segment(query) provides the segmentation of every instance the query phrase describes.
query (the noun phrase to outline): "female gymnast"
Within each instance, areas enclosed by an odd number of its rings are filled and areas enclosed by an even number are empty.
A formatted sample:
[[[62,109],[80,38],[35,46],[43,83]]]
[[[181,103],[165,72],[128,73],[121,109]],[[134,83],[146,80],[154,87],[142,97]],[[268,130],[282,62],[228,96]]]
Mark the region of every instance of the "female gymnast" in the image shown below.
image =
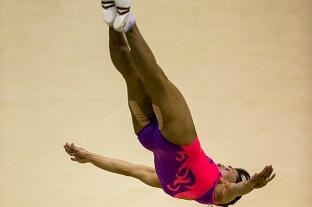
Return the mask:
[[[212,204],[223,206],[234,204],[244,195],[255,189],[263,187],[275,177],[272,166],[268,165],[259,173],[254,174],[251,178],[244,169],[234,168],[220,164],[215,164],[213,160],[205,154],[200,145],[189,109],[183,96],[173,83],[168,79],[156,61],[152,52],[140,33],[133,15],[130,11],[130,0],[102,0],[104,19],[109,26],[109,44],[111,60],[126,81],[128,97],[128,103],[131,113],[134,130],[141,144],[147,149],[153,153],[155,168],[131,163],[102,156],[88,151],[83,148],[67,143],[63,146],[72,160],[81,163],[91,163],[104,170],[123,175],[133,177],[152,187],[162,188],[164,192],[175,198],[193,200],[203,204]]]

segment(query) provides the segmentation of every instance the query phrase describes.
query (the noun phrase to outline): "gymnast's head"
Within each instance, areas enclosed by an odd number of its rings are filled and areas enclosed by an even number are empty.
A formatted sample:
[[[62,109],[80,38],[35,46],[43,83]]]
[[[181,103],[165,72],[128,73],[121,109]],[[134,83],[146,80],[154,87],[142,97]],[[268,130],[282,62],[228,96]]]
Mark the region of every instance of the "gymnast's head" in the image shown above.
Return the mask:
[[[218,163],[220,164],[217,164],[220,170],[220,172],[222,175],[222,177],[221,182],[236,183],[237,183],[251,179],[249,173],[245,170],[241,168],[234,168],[230,166],[226,166],[222,164]],[[239,196],[230,202],[229,203],[220,205],[221,206],[226,206],[235,204],[242,196]]]

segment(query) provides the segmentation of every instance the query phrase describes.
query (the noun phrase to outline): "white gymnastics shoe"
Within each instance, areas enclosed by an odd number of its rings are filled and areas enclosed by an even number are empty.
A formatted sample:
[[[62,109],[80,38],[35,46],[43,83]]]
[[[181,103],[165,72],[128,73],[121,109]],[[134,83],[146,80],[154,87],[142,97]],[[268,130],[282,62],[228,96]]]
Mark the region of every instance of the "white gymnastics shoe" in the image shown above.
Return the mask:
[[[117,14],[117,8],[116,8],[114,0],[101,0],[102,9],[104,20],[109,26],[113,26],[114,21]]]
[[[116,31],[121,32],[127,32],[133,27],[135,23],[135,19],[133,14],[130,11],[130,0],[115,0],[115,4],[117,9],[117,14],[114,21],[113,26]]]

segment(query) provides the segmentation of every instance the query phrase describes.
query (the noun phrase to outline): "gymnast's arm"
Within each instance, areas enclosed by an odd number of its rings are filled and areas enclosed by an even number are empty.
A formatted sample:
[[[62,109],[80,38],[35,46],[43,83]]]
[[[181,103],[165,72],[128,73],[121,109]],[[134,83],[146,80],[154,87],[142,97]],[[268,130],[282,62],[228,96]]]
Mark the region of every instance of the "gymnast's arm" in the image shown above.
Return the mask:
[[[133,177],[137,179],[150,186],[154,187],[161,188],[161,186],[157,176],[154,168],[148,166],[130,163],[126,161],[111,158],[96,154],[88,151],[83,148],[75,146],[73,143],[71,144],[66,143],[64,146],[66,152],[71,156],[71,160],[76,161],[80,163],[91,163],[97,167],[110,172],[127,176]]]
[[[264,168],[261,172],[254,175],[248,180],[237,183],[229,183],[227,182],[223,184],[219,184],[216,189],[217,199],[219,202],[223,203],[227,203],[231,201],[237,197],[237,196],[241,196],[246,194],[250,192],[255,189],[261,188],[268,184],[275,176],[276,175],[271,173],[273,173],[273,169],[271,165],[269,165]]]

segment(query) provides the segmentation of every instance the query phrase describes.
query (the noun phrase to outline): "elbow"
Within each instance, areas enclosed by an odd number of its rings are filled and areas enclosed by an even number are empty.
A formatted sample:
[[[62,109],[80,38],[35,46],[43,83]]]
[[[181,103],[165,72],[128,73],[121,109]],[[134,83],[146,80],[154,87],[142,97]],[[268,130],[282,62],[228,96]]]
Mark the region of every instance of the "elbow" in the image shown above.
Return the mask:
[[[127,167],[126,167],[122,169],[121,170],[121,174],[125,175],[126,176],[135,177],[133,171],[133,167],[131,166]]]

